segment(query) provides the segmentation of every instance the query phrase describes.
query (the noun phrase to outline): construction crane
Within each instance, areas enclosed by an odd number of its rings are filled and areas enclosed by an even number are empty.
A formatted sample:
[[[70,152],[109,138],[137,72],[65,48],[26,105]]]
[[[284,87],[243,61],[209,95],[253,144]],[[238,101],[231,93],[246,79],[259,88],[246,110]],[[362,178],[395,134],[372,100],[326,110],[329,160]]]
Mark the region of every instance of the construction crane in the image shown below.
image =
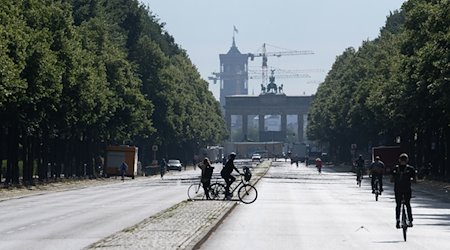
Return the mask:
[[[214,84],[218,83],[217,82],[217,80],[221,80],[221,74],[217,72],[212,72],[212,75],[214,76],[209,76],[208,79],[213,81]]]
[[[309,55],[314,54],[314,52],[309,50],[300,51],[296,50],[288,50],[276,52],[267,52],[266,45],[268,45],[269,44],[264,43],[262,47],[262,52],[260,53],[248,53],[249,58],[253,61],[255,57],[262,57],[262,61],[261,76],[263,86],[266,86],[268,83],[268,57],[271,56],[281,57],[282,56],[305,55]],[[277,46],[270,45],[271,47],[275,47]]]
[[[320,73],[325,71],[322,69],[287,69],[275,68],[271,67],[271,72],[272,70],[276,73],[276,77],[279,78],[308,78],[312,77],[307,73]],[[262,77],[262,70],[260,69],[249,69],[248,71],[248,75],[249,79],[261,79]]]
[[[274,69],[271,69],[271,70],[274,74],[275,70],[277,72],[276,75],[277,78],[284,78],[282,79],[291,78],[310,78],[312,77],[308,74],[304,73],[294,73],[284,72],[284,73]],[[262,77],[261,70],[256,70],[254,71],[249,71],[248,76],[249,79],[262,79]]]

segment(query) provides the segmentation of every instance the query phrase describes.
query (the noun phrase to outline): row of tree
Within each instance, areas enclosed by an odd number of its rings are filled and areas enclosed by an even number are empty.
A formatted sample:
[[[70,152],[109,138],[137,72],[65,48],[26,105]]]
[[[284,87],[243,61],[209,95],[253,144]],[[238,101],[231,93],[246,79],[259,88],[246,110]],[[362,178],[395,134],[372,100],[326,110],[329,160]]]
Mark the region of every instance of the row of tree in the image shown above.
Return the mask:
[[[355,144],[366,153],[370,146],[400,144],[403,149],[410,154],[412,163],[420,168],[431,163],[433,175],[449,178],[450,172],[450,0],[409,0],[403,4],[402,8],[388,16],[385,26],[381,29],[379,37],[371,41],[365,41],[359,49],[348,48],[336,60],[325,80],[319,87],[309,117],[308,134],[310,138],[329,143],[331,150],[337,161],[350,161],[352,156],[350,150],[351,144]]]
[[[0,6],[0,168],[5,170],[6,183],[19,183],[22,175],[25,183],[31,183],[36,173],[42,180],[48,178],[49,168],[55,178],[62,174],[66,177],[92,175],[96,158],[104,155],[105,146],[112,144],[129,144],[138,146],[142,163],[147,164],[152,160],[151,145],[159,145],[159,156],[189,159],[203,146],[219,142],[225,137],[227,132],[221,113],[219,104],[208,89],[208,83],[202,79],[186,53],[164,29],[164,25],[151,12],[149,7],[144,6],[137,0],[6,0]]]

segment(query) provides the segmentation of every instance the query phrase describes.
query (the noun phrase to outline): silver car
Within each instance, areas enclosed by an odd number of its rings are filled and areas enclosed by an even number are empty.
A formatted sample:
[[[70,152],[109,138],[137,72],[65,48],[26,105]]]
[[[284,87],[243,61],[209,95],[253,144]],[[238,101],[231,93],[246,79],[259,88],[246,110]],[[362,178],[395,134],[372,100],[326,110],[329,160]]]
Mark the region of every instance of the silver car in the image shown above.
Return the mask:
[[[181,171],[182,169],[182,165],[180,161],[175,159],[172,159],[167,162],[167,164],[166,169],[169,170],[176,170]]]
[[[252,155],[252,161],[262,162],[261,161],[261,155],[256,153]]]

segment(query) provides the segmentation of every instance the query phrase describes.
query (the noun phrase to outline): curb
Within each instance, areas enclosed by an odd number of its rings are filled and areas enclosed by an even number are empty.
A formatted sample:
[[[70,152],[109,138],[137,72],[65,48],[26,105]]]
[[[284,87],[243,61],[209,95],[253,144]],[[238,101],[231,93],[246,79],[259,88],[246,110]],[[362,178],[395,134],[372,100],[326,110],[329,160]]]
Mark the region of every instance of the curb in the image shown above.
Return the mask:
[[[125,249],[130,249],[130,243],[134,245],[131,249],[199,249],[201,246],[233,210],[239,203],[235,201],[226,201],[215,203],[207,206],[201,205],[201,202],[191,202],[184,200],[138,223],[91,244],[83,249],[103,249],[107,248],[120,250]],[[255,168],[251,184],[256,185],[261,178],[265,175],[271,166],[271,162],[267,161],[259,168]],[[187,215],[197,211],[204,211],[203,215],[197,213],[191,217]],[[178,233],[181,236],[177,237]],[[191,219],[185,220],[190,217]]]
[[[201,246],[219,226],[234,209],[237,205],[239,203],[235,202],[226,212],[221,215],[221,217],[216,220],[209,229],[205,230],[205,232],[198,238],[200,238],[197,242],[193,242],[186,247],[185,249],[192,250],[200,249]]]
[[[193,250],[197,250],[198,248],[199,250],[202,245],[220,225],[235,208],[238,204],[238,202],[235,202],[226,212],[222,214],[221,218],[218,218],[209,229],[205,230],[205,232],[198,241],[194,242],[186,247],[186,249]],[[268,168],[267,166],[267,168],[259,178],[253,183],[251,184],[254,186],[258,183],[260,179],[264,177],[270,168],[272,163],[270,160]]]

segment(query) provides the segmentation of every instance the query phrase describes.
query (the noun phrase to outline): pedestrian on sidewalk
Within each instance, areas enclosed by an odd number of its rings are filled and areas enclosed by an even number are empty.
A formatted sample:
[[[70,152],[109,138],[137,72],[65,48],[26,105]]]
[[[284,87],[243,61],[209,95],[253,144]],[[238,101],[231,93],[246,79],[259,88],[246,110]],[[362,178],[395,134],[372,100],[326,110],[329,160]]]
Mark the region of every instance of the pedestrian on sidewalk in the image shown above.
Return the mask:
[[[207,157],[205,157],[205,158],[202,163],[202,164],[198,165],[201,170],[201,180],[202,184],[205,194],[207,200],[211,199],[210,198],[209,192],[211,180],[214,168]]]
[[[166,158],[163,158],[160,166],[160,175],[162,180],[164,176],[166,171],[167,163],[165,159]]]
[[[127,163],[124,161],[122,161],[122,165],[121,163],[119,170],[120,170],[121,178],[121,180],[124,181],[124,177],[127,171],[128,167]]]

